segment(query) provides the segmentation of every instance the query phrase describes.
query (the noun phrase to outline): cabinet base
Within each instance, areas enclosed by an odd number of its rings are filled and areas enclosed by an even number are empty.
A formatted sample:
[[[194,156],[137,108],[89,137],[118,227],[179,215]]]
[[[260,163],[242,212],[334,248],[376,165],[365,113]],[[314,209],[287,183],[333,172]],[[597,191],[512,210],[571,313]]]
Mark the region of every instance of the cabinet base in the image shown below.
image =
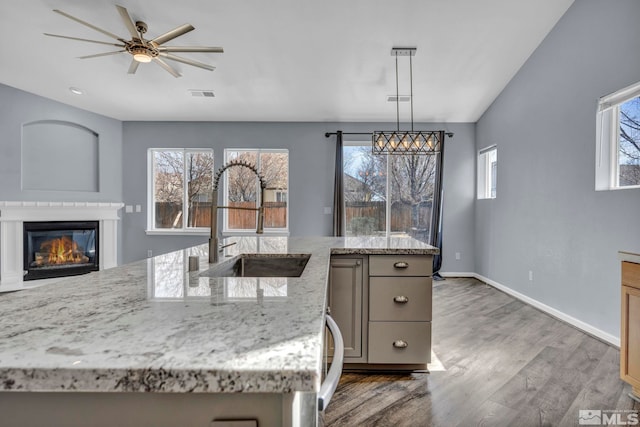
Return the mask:
[[[639,403],[640,403],[640,388],[634,387],[632,387],[632,390],[628,395],[630,398]]]
[[[349,372],[362,373],[371,372],[382,373],[405,374],[414,372],[417,373],[430,373],[426,364],[368,364],[356,363],[352,364],[346,363],[343,366],[343,372]]]

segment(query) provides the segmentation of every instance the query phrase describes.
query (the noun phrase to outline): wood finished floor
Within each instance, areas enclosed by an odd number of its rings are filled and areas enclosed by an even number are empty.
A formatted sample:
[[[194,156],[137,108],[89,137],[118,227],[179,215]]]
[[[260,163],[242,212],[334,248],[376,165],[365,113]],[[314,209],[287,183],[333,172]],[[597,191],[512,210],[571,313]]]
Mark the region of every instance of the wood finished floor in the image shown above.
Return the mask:
[[[351,426],[512,426],[517,427],[540,426],[578,426],[578,409],[613,410],[640,410],[640,405],[626,396],[631,387],[619,379],[619,350],[537,310],[477,280],[457,278],[434,282],[433,301],[433,351],[445,369],[424,374],[388,375],[345,373],[323,418],[325,427]]]

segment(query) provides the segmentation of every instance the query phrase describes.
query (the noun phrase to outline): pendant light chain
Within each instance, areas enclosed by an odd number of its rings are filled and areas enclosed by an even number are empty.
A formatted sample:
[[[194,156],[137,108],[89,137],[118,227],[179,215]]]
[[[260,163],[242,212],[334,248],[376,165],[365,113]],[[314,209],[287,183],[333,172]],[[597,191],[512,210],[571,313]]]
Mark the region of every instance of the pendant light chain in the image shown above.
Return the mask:
[[[410,90],[411,120],[411,132],[414,132],[414,124],[413,103],[413,87],[412,66],[412,55],[409,56],[410,64]],[[397,54],[396,56],[396,61],[397,59]]]
[[[395,55],[395,63],[396,71],[395,69],[396,79],[396,100],[397,120],[397,129],[398,133],[400,131],[399,122],[399,93],[398,72],[398,53],[396,50]]]

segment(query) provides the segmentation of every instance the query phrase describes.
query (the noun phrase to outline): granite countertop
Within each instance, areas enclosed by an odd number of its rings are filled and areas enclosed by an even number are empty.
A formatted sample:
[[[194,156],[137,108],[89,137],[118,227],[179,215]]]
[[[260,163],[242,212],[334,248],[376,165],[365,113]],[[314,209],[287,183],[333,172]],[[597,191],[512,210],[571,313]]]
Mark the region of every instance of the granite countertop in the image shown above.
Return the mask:
[[[0,384],[5,391],[183,392],[269,392],[318,391],[320,385],[329,258],[331,254],[435,254],[438,249],[408,238],[244,237],[226,239],[237,243],[221,253],[220,263],[242,253],[310,253],[311,257],[302,275],[295,278],[225,278],[201,277],[200,273],[212,267],[208,261],[206,244],[106,270],[68,278],[42,287],[0,295]],[[200,257],[200,271],[188,272],[188,258],[192,254]]]

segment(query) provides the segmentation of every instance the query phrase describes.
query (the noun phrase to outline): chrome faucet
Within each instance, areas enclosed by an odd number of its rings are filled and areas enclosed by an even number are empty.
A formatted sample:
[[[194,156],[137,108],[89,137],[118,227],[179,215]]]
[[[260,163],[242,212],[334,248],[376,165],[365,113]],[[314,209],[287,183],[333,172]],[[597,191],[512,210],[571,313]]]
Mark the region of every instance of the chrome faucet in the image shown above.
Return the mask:
[[[218,254],[220,249],[219,245],[217,219],[218,209],[229,209],[257,211],[258,213],[256,234],[262,234],[264,225],[264,204],[266,184],[262,175],[260,175],[255,166],[243,161],[230,161],[219,169],[215,175],[212,195],[211,218],[211,224],[209,244],[209,263],[217,263],[219,258]],[[217,206],[219,180],[224,172],[228,169],[235,166],[247,168],[254,172],[259,180],[261,190],[260,205],[258,208],[239,207],[227,206]]]

